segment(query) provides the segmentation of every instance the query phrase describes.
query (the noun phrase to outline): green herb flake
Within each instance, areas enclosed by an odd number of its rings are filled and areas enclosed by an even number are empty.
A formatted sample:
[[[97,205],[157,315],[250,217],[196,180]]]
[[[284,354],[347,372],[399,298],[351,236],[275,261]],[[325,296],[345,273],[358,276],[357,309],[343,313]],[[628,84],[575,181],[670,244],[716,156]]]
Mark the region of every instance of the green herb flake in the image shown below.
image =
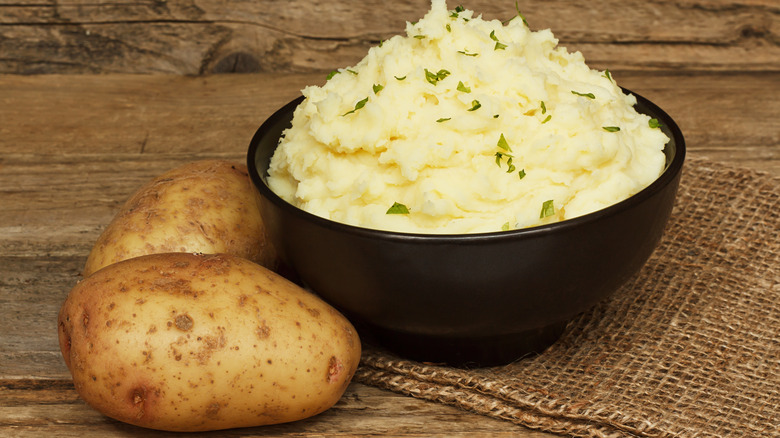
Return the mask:
[[[501,160],[505,157],[507,157],[510,161],[513,157],[511,154],[505,153],[499,151],[494,154],[496,158],[495,162],[498,167],[501,167]]]
[[[547,217],[552,216],[555,214],[555,209],[554,205],[553,200],[548,200],[543,203],[540,214],[540,219],[543,219]]]
[[[437,83],[445,78],[451,74],[450,72],[444,69],[440,69],[438,72],[434,73],[431,72],[427,69],[425,69],[425,76],[427,81],[433,85],[437,85]]]
[[[542,114],[545,114],[547,111],[546,106],[544,101],[541,101],[541,104]]]
[[[653,118],[651,118],[648,122],[649,127],[652,128],[660,128],[662,125],[657,119]]]
[[[332,79],[335,75],[340,74],[340,72],[336,70],[334,70],[328,74],[327,79],[328,80]]]
[[[474,57],[478,56],[478,53],[468,53],[467,49],[462,51],[459,51],[457,52],[466,56],[469,56]]]
[[[528,27],[530,27],[523,14],[521,13],[518,2],[517,1],[515,2],[516,10],[518,15],[522,20],[524,24]]]
[[[591,99],[595,99],[595,95],[592,93],[580,93],[576,91],[572,90],[571,89],[571,93],[578,96],[585,97]]]
[[[453,10],[450,16],[452,18],[458,18],[460,12],[466,11],[464,7],[459,5]]]
[[[499,114],[496,114],[494,115],[493,116],[494,119],[499,118]]]
[[[499,43],[501,42],[496,42],[494,48],[494,50],[503,50],[507,48],[507,45],[505,44]]]
[[[451,118],[440,118],[435,121],[438,123],[439,123],[451,120]]]
[[[510,152],[512,151],[508,143],[503,134],[504,133],[501,133],[500,138],[497,143],[497,147]]]
[[[410,212],[408,208],[408,207],[403,204],[397,202],[393,202],[395,203],[387,210],[386,214],[409,214]]]
[[[468,111],[475,111],[481,107],[481,105],[479,101],[477,100],[473,100],[472,103],[472,107],[467,110]]]
[[[603,77],[607,78],[609,81],[614,83],[614,81],[609,70],[607,68],[604,72]]]
[[[345,70],[354,75],[358,75],[358,72],[355,71],[351,69],[347,69]]]
[[[518,173],[519,179],[523,179],[526,175],[526,171],[525,173],[524,169],[521,169]]]
[[[494,29],[490,34],[489,36],[492,40],[497,42],[499,41],[495,34],[495,33]]]
[[[414,38],[417,39],[424,39],[425,37],[425,35],[415,35]]]
[[[342,117],[350,114],[364,107],[365,105],[368,101],[368,97],[365,97],[367,98],[361,100],[356,103],[354,109],[342,115]]]
[[[511,227],[510,222],[507,222],[503,224],[501,228],[502,231],[507,231],[511,230]]]
[[[516,170],[516,166],[512,163],[513,159],[511,156],[507,161],[508,171],[507,169],[506,173],[511,173],[515,171]]]
[[[451,32],[452,31],[451,28],[450,24],[446,24],[446,26],[445,27],[448,32]]]
[[[457,90],[462,92],[469,93],[471,92],[471,88],[466,86],[462,81],[459,81],[458,85],[457,86]]]
[[[401,77],[395,76],[393,77],[399,81],[402,81],[406,79],[406,76]]]
[[[608,132],[616,132],[620,131],[620,127],[614,126],[604,126],[603,129]]]
[[[378,94],[384,87],[383,85],[379,84],[375,84],[372,86],[374,94]]]
[[[551,119],[551,115],[549,115],[540,123],[543,124],[544,124],[550,121]]]

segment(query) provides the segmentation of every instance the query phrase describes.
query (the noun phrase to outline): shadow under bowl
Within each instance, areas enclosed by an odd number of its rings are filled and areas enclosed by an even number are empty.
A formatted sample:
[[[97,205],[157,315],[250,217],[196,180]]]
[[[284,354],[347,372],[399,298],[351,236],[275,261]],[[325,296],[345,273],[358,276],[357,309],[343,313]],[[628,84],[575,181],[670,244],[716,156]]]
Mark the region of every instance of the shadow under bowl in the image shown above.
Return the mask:
[[[615,205],[574,219],[536,227],[502,232],[458,235],[409,234],[356,227],[319,217],[293,206],[270,190],[266,182],[268,165],[284,130],[290,126],[293,112],[303,98],[294,99],[266,120],[251,139],[247,159],[251,179],[260,193],[260,209],[271,240],[286,265],[292,269],[301,282],[347,316],[355,324],[361,337],[408,359],[460,366],[489,366],[507,363],[528,355],[539,353],[557,340],[570,320],[616,291],[643,266],[660,241],[674,203],[686,153],[683,135],[670,116],[645,98],[625,90],[637,97],[636,110],[658,120],[670,140],[665,147],[666,166],[659,178],[642,191]]]

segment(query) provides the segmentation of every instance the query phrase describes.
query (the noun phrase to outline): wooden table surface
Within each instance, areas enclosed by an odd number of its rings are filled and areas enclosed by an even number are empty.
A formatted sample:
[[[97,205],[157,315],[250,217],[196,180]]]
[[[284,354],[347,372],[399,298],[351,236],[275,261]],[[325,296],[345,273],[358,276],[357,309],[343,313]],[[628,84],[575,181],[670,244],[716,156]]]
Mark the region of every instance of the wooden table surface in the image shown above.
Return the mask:
[[[116,422],[97,413],[79,399],[58,349],[56,320],[60,305],[76,282],[93,242],[129,195],[150,179],[180,164],[203,158],[221,158],[244,162],[249,141],[258,126],[278,107],[298,96],[303,86],[323,83],[328,70],[355,64],[377,41],[403,31],[404,21],[416,21],[431,3],[413,0],[348,2],[202,0],[198,2],[91,1],[33,2],[23,1],[0,4],[0,436],[168,436]],[[610,68],[618,83],[657,103],[676,120],[684,133],[690,156],[705,157],[780,175],[780,53],[777,0],[605,0],[596,8],[574,0],[524,1],[519,2],[533,29],[550,28],[569,49],[582,51],[592,68]],[[292,424],[218,432],[210,436],[477,436],[550,437],[555,436],[446,406],[354,383],[329,412]],[[474,0],[464,6],[504,20],[514,14],[515,1]]]
[[[99,75],[0,76],[0,272],[0,436],[67,436],[146,435],[148,431],[122,424],[97,414],[79,399],[58,349],[56,319],[60,304],[76,281],[92,244],[125,199],[144,182],[174,166],[200,158],[215,157],[244,161],[248,142],[260,123],[277,108],[298,95],[304,85],[323,82],[322,74],[235,74],[194,77],[150,75]],[[776,99],[780,86],[779,74],[646,74],[613,72],[620,83],[659,104],[677,120],[686,137],[690,156],[705,156],[780,175],[780,105]],[[441,405],[353,383],[338,404],[322,415],[298,423],[228,432],[233,435],[338,436],[388,435],[393,436],[553,436]]]

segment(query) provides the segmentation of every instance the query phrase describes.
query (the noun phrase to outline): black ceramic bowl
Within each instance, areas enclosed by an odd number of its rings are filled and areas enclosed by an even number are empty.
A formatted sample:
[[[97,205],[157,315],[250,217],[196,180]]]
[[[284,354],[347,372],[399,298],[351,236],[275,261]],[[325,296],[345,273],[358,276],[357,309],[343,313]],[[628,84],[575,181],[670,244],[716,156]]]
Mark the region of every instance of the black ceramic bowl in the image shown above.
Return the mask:
[[[585,216],[542,226],[503,232],[460,235],[432,235],[399,233],[350,226],[312,215],[284,201],[266,186],[267,167],[283,130],[290,126],[293,111],[303,98],[292,101],[272,115],[255,133],[247,153],[251,178],[261,194],[261,212],[271,238],[284,262],[296,273],[300,281],[346,315],[355,324],[364,339],[370,339],[406,358],[459,365],[485,366],[506,363],[532,353],[538,353],[558,339],[569,321],[616,290],[641,268],[659,242],[673,206],[685,155],[684,137],[673,120],[653,103],[633,93],[637,98],[636,110],[659,120],[670,141],[665,147],[666,169],[658,179],[641,192],[617,204]]]

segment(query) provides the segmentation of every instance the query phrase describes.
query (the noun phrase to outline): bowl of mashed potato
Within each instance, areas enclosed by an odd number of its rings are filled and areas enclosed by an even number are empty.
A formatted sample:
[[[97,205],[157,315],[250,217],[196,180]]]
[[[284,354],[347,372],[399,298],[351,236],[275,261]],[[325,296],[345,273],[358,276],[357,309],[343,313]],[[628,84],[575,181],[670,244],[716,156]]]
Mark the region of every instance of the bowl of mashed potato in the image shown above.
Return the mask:
[[[484,365],[504,363],[546,348],[560,336],[568,321],[612,293],[641,268],[661,238],[675,198],[685,154],[684,139],[674,120],[652,102],[619,86],[610,72],[588,68],[581,54],[561,48],[549,30],[531,31],[521,14],[506,23],[485,20],[461,6],[450,10],[442,0],[433,0],[431,10],[416,23],[407,23],[406,31],[373,47],[359,64],[333,72],[323,86],[306,86],[301,96],[280,109],[261,125],[250,143],[248,162],[251,176],[261,195],[260,207],[272,241],[283,260],[300,281],[345,313],[363,331],[362,335],[406,357],[431,362]]]

